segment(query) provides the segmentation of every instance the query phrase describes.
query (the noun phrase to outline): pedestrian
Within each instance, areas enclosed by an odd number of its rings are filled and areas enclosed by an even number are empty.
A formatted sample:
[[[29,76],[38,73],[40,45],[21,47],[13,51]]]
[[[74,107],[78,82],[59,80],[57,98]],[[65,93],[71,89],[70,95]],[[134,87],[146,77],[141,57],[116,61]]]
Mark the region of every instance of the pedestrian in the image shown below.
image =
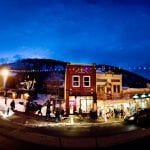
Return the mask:
[[[9,115],[9,106],[7,109],[7,115]]]
[[[60,112],[59,108],[56,108],[56,114],[55,112],[56,122],[61,120],[60,115],[61,115]]]
[[[42,110],[41,112],[42,106],[39,106],[38,115],[41,116],[42,116]]]
[[[64,109],[62,107],[61,111],[61,115],[63,118],[64,114]]]
[[[102,110],[100,108],[99,113],[99,118],[103,117],[102,116]]]
[[[121,118],[125,117],[124,116],[124,112],[122,108],[120,111]]]
[[[83,109],[79,108],[79,118],[81,121],[83,117],[82,114],[82,110]]]
[[[50,112],[51,114],[50,109],[50,100],[47,100],[46,107],[47,107],[46,110],[46,119],[50,118]]]
[[[60,112],[60,116],[61,122],[63,118],[64,120],[64,109],[62,108]]]
[[[13,99],[10,104],[11,110],[14,111],[15,107],[15,101]]]

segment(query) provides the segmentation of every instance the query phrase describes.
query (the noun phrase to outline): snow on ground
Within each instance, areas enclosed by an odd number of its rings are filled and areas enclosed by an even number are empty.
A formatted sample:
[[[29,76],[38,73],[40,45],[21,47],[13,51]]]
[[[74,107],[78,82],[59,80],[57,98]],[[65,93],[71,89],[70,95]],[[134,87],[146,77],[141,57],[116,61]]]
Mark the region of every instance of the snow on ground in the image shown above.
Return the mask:
[[[4,114],[8,116],[13,114],[13,111],[11,111],[10,104],[12,100],[11,98],[7,98],[7,106],[5,103],[5,97],[0,96],[0,116],[3,116]],[[38,98],[37,100],[33,100],[34,103],[38,103],[37,104],[42,106],[41,110],[42,116],[46,116],[46,111],[47,107],[48,106],[44,105],[49,98],[50,95],[42,94],[38,94]],[[15,103],[15,109],[16,111],[25,112],[26,108],[26,105],[27,101],[23,99],[14,99]],[[53,113],[50,114],[51,117],[55,117],[55,114]],[[41,115],[37,113],[40,111],[39,110],[34,113],[38,115]],[[52,107],[51,106],[50,109],[52,113],[53,111]],[[8,111],[9,108],[9,113],[7,113]]]
[[[0,97],[0,116],[6,117],[4,116],[9,116],[13,115],[14,112],[10,109],[10,107],[11,109],[10,104],[12,100],[11,98],[7,98],[6,101],[6,105],[5,102],[5,97]],[[23,99],[14,99],[15,103],[15,110],[22,112],[25,112],[26,104],[27,101]]]

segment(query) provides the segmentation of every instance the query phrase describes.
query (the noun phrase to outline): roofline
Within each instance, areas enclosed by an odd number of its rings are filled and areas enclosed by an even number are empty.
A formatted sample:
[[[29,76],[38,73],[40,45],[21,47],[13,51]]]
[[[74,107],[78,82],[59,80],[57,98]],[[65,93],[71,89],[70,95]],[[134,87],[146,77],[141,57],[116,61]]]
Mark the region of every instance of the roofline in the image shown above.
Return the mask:
[[[90,64],[86,64],[82,63],[84,64],[80,63],[70,63],[66,65],[74,66],[73,65],[87,66],[92,66],[96,64],[94,63]]]

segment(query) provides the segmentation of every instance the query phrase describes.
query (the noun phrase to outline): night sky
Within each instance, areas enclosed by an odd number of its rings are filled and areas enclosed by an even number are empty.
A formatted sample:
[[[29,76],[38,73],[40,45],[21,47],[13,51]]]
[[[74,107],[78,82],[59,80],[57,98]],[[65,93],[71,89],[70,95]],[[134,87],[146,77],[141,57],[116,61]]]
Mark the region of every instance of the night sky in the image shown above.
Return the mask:
[[[149,0],[4,0],[0,0],[0,7],[0,62],[3,63],[10,62],[20,58],[46,58],[60,60],[75,63],[92,63],[113,65],[123,67],[131,67],[143,65],[149,65],[150,59],[150,4]]]

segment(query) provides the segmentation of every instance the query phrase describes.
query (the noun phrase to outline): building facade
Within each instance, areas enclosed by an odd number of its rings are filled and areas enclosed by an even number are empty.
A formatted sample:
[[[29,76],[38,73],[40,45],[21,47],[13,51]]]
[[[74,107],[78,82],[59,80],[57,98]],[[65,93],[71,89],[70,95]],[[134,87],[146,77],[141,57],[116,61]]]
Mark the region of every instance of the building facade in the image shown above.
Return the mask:
[[[115,111],[119,112],[122,110],[127,113],[130,113],[131,107],[132,107],[131,102],[132,104],[132,99],[123,99],[123,95],[122,80],[122,75],[120,74],[114,74],[114,73],[110,71],[105,73],[99,72],[96,73],[96,83],[97,101],[97,112],[103,111],[106,113],[111,113]]]
[[[67,64],[66,68],[65,79],[65,87],[64,89],[65,97],[64,97],[66,105],[66,113],[69,114],[74,114],[79,112],[79,109],[81,109],[83,113],[89,113],[91,109],[95,110],[96,112],[96,71],[95,64]]]
[[[97,99],[103,99],[101,100],[110,99],[120,99],[122,95],[122,75],[120,74],[114,74],[114,73],[109,71],[109,72],[104,73],[98,72],[96,74],[96,87],[97,95]]]

